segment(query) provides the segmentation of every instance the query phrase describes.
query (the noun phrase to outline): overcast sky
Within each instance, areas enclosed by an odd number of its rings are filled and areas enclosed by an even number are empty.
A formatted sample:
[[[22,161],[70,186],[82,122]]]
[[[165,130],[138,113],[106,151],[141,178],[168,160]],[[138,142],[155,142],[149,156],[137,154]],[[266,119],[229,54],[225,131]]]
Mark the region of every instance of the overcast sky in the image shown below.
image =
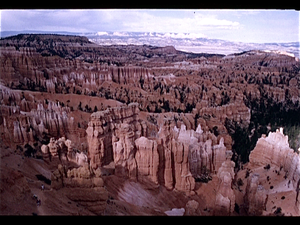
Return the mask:
[[[299,41],[299,12],[292,10],[180,10],[134,9],[131,10],[111,9],[99,10],[1,10],[1,31],[17,31],[28,30],[51,31],[87,32],[110,31],[123,31],[152,32],[193,33],[200,37],[214,38],[235,41],[259,43],[274,42],[292,42]]]

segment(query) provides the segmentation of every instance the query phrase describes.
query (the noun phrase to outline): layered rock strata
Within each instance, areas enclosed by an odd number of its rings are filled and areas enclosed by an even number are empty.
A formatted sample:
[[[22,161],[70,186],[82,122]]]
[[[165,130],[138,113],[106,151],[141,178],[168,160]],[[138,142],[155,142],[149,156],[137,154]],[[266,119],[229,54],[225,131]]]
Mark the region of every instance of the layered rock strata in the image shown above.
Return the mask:
[[[71,162],[75,163],[79,166],[85,166],[89,165],[88,158],[86,154],[75,149],[71,140],[67,139],[64,137],[62,137],[56,140],[52,137],[47,145],[42,145],[41,148],[42,156],[44,161],[53,165],[63,164],[64,165],[68,163],[66,162]]]
[[[293,196],[288,205],[281,206],[285,214],[298,215],[299,211],[299,203],[298,199],[300,178],[300,159],[299,154],[289,147],[288,136],[283,134],[283,128],[281,128],[276,130],[276,132],[270,132],[267,136],[263,135],[257,142],[255,147],[250,154],[249,159],[249,165],[246,166],[255,172],[248,178],[246,192],[244,198],[249,215],[266,215],[268,206],[274,204],[274,201],[267,200],[275,197],[289,193]],[[271,176],[273,171],[276,177],[277,178]],[[265,176],[269,185],[266,185]],[[263,175],[267,172],[269,176]],[[274,184],[270,183],[272,182],[277,182]]]
[[[95,113],[92,114],[87,130],[87,139],[89,147],[88,154],[90,162],[91,168],[95,170],[114,161],[116,175],[124,176],[141,181],[149,180],[157,184],[161,184],[170,189],[174,189],[189,192],[195,189],[195,180],[204,174],[209,175],[216,174],[224,161],[226,160],[226,149],[223,138],[217,143],[217,138],[210,131],[203,132],[200,123],[196,130],[187,130],[184,124],[178,129],[171,118],[164,118],[156,135],[149,135],[147,126],[143,126],[146,122],[138,118],[138,105],[132,103],[127,106],[117,107]]]
[[[138,170],[137,176],[139,181],[140,180],[148,179],[150,180],[156,184],[158,184],[159,155],[157,143],[155,140],[151,140],[143,136],[135,140],[136,151],[135,158]]]
[[[283,128],[281,128],[276,130],[276,132],[270,132],[267,137],[265,135],[258,139],[257,143],[255,147],[251,152],[249,158],[250,164],[254,167],[273,165],[283,169],[286,173],[288,178],[292,183],[295,189],[300,178],[300,158],[298,153],[294,152],[294,150],[289,147],[288,136],[283,134]]]
[[[244,197],[247,211],[248,215],[255,216],[260,216],[266,208],[267,198],[267,192],[263,186],[259,184],[259,174],[255,173],[254,173],[250,175],[247,181],[246,193]]]
[[[139,113],[138,104],[132,103],[127,106],[129,107],[110,108],[104,111],[100,111],[92,114],[91,119],[89,123],[86,131],[87,135],[87,141],[89,146],[88,151],[88,155],[90,162],[92,168],[95,169],[104,165],[109,164],[113,159],[113,144],[112,140],[114,135],[114,142],[118,141],[118,136],[115,132],[117,124],[125,123],[129,124],[134,133],[134,139],[141,136],[141,126],[137,119],[138,111]],[[116,143],[115,151],[117,157],[118,152]]]
[[[76,202],[97,215],[101,215],[105,212],[108,197],[108,193],[104,186],[104,182],[100,176],[100,174],[91,172],[88,164],[85,165],[78,168],[68,169],[63,165],[59,164],[57,169],[51,174],[51,188],[58,190],[64,188],[68,188],[66,195],[69,199]]]
[[[280,131],[262,137],[250,155],[250,163],[242,166],[248,171],[242,169],[236,174],[241,179],[233,182],[233,164],[226,157],[232,143],[224,122],[236,122],[241,128],[247,128],[250,122],[250,115],[259,107],[278,107],[278,111],[299,110],[299,62],[293,57],[273,52],[251,51],[226,56],[220,55],[196,54],[177,51],[172,47],[159,48],[145,45],[101,46],[88,42],[88,38],[56,35],[20,35],[0,40],[0,143],[15,149],[15,154],[24,154],[20,150],[28,144],[37,148],[51,136],[50,144],[42,145],[41,150],[43,158],[49,168],[53,165],[62,164],[53,174],[52,184],[54,189],[72,188],[72,191],[67,190],[69,198],[95,208],[105,202],[97,191],[103,188],[101,176],[105,173],[125,177],[143,182],[150,181],[157,185],[163,185],[169,190],[174,189],[190,193],[197,188],[196,193],[201,193],[200,189],[211,188],[208,205],[215,205],[215,215],[232,215],[235,201],[231,191],[236,190],[236,212],[245,210],[250,215],[261,215],[275,206],[272,202],[279,206],[277,199],[281,198],[280,206],[286,206],[292,202],[299,208],[299,156],[289,148],[286,136]],[[103,102],[114,102],[114,106],[124,103],[123,107],[109,109],[92,114],[88,128],[85,133],[87,118],[92,111],[103,110],[109,105]],[[186,206],[187,214],[199,213],[199,205],[191,200]],[[6,156],[10,154],[8,150],[3,148],[1,154]],[[206,182],[212,178],[207,184],[198,184],[204,177]],[[80,146],[81,152],[74,149],[73,145]],[[84,149],[88,144],[88,155],[84,154]],[[265,203],[266,193],[271,200]],[[81,103],[86,104],[86,108],[82,110]],[[97,98],[98,104],[91,103]],[[285,213],[291,209],[287,206]]]
[[[22,94],[18,91],[10,89],[4,86],[0,85],[0,99],[1,125],[0,127],[3,141],[10,145],[24,145],[28,143],[32,144],[38,140],[41,141],[45,134],[57,138],[63,136],[67,136],[75,133],[75,128],[74,117],[70,116],[70,107],[61,106],[59,102],[55,102],[47,100],[45,105],[42,101],[36,101],[34,96],[30,94],[25,98],[24,93]],[[8,135],[10,133],[13,135]]]
[[[77,168],[67,169],[66,167],[61,164],[59,164],[56,170],[55,169],[51,175],[51,187],[54,189],[59,189],[64,187],[73,188],[84,188],[103,187],[103,181],[99,173],[95,173],[91,171],[88,165],[81,166]]]
[[[223,162],[222,165],[218,171],[217,175],[219,179],[219,183],[216,196],[214,214],[217,215],[230,215],[233,213],[235,204],[235,196],[234,192],[232,188],[232,182],[234,178],[235,174],[234,171],[234,167],[235,163],[231,161],[232,151],[226,151],[226,161]]]
[[[134,144],[135,134],[129,124],[125,123],[122,123],[117,125],[117,127],[115,131],[115,136],[114,133],[112,138],[113,146],[113,157],[115,165],[115,173],[120,175],[127,176],[130,178],[136,178],[137,174],[137,166],[135,158],[134,159],[135,153],[135,148]]]
[[[224,124],[227,118],[228,120],[234,121],[238,123],[243,127],[247,127],[249,125],[251,116],[250,111],[250,110],[244,103],[241,98],[241,100],[234,103],[227,104],[222,106],[212,107],[202,107],[197,111],[199,111],[199,115],[203,116],[206,115],[212,115],[217,118]],[[197,107],[201,107],[201,104],[198,106]]]

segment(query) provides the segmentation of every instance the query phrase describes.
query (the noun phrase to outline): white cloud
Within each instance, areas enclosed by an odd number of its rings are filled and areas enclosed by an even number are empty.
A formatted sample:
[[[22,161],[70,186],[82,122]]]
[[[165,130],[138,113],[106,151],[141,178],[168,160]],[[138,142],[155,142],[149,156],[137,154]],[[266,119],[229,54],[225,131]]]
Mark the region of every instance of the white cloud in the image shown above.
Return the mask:
[[[205,15],[200,13],[194,14],[186,10],[181,11],[177,10],[170,11],[166,10],[2,10],[2,30],[41,30],[86,32],[91,31],[124,31],[176,33],[192,33],[202,35],[206,30],[213,29],[235,29],[241,27],[238,22],[222,19],[212,15]]]
[[[158,32],[193,33],[200,33],[208,29],[234,29],[239,28],[240,24],[238,22],[221,19],[219,19],[214,16],[206,16],[199,14],[195,15],[191,17],[167,17],[157,16],[153,13],[150,14],[146,12],[138,12],[130,14],[125,12],[123,24],[123,29],[127,31],[139,31]]]

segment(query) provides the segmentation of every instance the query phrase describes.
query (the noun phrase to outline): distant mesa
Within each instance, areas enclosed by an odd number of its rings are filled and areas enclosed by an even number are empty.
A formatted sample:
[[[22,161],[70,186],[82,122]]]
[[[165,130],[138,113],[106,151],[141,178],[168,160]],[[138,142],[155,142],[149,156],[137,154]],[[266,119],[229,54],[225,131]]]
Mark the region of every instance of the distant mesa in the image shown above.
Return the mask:
[[[1,36],[2,38],[22,33],[33,34],[43,34],[47,33],[67,35],[86,36],[91,41],[102,45],[127,44],[135,44],[137,45],[144,44],[162,47],[166,45],[165,39],[168,38],[168,45],[173,45],[176,49],[189,52],[200,53],[200,52],[216,54],[225,54],[225,55],[252,50],[261,50],[285,52],[291,56],[293,53],[295,57],[299,58],[299,42],[277,43],[246,43],[217,39],[211,39],[200,33],[177,33],[145,32],[126,32],[124,31],[120,32],[116,31],[114,32],[104,31],[81,33],[77,32],[49,31],[1,31]]]

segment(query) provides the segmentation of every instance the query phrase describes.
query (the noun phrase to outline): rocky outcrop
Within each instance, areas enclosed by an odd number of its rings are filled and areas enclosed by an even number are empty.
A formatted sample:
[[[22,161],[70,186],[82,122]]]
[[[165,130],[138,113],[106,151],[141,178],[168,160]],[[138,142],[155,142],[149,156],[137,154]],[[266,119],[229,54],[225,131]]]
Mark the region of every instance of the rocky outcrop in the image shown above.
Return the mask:
[[[288,204],[280,204],[276,202],[278,211],[277,209],[274,213],[275,214],[282,211],[287,214],[298,215],[299,211],[298,194],[299,190],[300,174],[299,162],[300,159],[299,154],[289,147],[288,136],[283,134],[283,127],[274,132],[270,132],[267,136],[263,135],[257,142],[256,146],[251,152],[249,158],[249,163],[246,168],[253,171],[247,181],[247,185],[244,198],[246,209],[249,215],[266,215],[271,205],[275,208],[274,198],[276,199],[281,196],[281,199],[285,199],[284,194],[290,193],[293,197]]]
[[[140,154],[143,154],[144,150],[139,149],[139,145],[136,147],[135,141],[139,139],[143,133],[143,135],[147,135],[147,129],[142,122],[138,120],[138,114],[139,110],[137,104],[132,103],[125,107],[117,107],[102,111],[92,114],[87,131],[87,140],[89,145],[88,156],[90,160],[90,164],[93,169],[106,165],[113,161],[115,166],[115,175],[126,176],[135,180],[138,176],[138,166],[142,164],[141,158],[139,158]],[[139,172],[140,178],[145,175],[142,168]],[[148,164],[144,167],[152,166]]]
[[[42,132],[48,130],[49,135],[52,136],[56,137],[60,136],[64,136],[68,133],[71,133],[74,129],[74,118],[72,117],[68,117],[68,114],[70,111],[69,107],[61,107],[59,103],[60,102],[56,103],[50,101],[48,104],[48,108],[45,110],[42,104],[38,104],[37,106],[37,110],[31,110],[31,111],[28,115],[32,118],[32,122],[33,126],[38,132]]]
[[[212,144],[217,141],[215,136],[209,132],[203,132],[200,123],[195,131],[193,130],[186,130],[185,125],[181,125],[180,131],[177,127],[174,127],[174,131],[178,134],[178,141],[182,143],[188,144],[189,153],[188,158],[190,170],[195,178],[196,176],[205,173],[209,173],[216,174],[219,169],[226,158],[225,157],[226,148],[224,145],[224,139],[222,138],[220,139],[219,144]]]
[[[184,215],[187,216],[201,216],[201,212],[199,208],[199,204],[198,202],[194,200],[189,200],[191,201],[188,201],[185,207],[185,210]]]
[[[158,184],[158,180],[159,158],[159,153],[157,147],[157,143],[155,140],[151,140],[143,136],[135,140],[136,151],[135,158],[138,170],[137,173],[138,180],[144,181],[142,180],[147,179],[148,179],[155,183],[156,184]]]
[[[226,119],[237,122],[237,123],[241,124],[242,127],[246,127],[249,125],[251,116],[250,111],[250,109],[244,104],[242,96],[243,96],[241,92],[235,96],[236,99],[234,103],[230,103],[225,105],[214,107],[203,106],[202,102],[198,103],[197,102],[196,108],[198,111],[199,115],[203,116],[206,115],[210,115],[219,119],[219,122],[220,120],[222,124],[225,124]]]
[[[93,173],[90,169],[88,163],[84,166],[76,168],[70,169],[66,169],[66,167],[60,164],[59,164],[57,169],[51,175],[51,188],[57,190],[63,188],[68,188],[70,189],[66,195],[69,199],[76,202],[96,214],[99,215],[103,214],[106,207],[106,202],[108,198],[108,192],[104,187],[104,183],[101,177],[97,173]]]
[[[270,132],[267,136],[263,135],[260,139],[259,138],[255,147],[251,152],[249,158],[250,165],[254,167],[264,166],[271,165],[277,166],[279,168],[283,168],[287,174],[287,178],[292,181],[292,183],[295,189],[300,178],[300,159],[299,155],[294,150],[289,147],[288,136],[283,134],[283,128],[281,128],[276,130],[276,132]]]
[[[87,138],[89,146],[89,153],[90,165],[94,170],[108,164],[113,161],[115,166],[115,174],[127,177],[141,181],[149,180],[157,184],[163,184],[166,188],[170,189],[174,188],[188,193],[195,189],[195,179],[199,178],[203,174],[207,175],[216,174],[219,169],[226,158],[225,155],[226,149],[223,138],[220,139],[219,144],[212,144],[217,142],[217,138],[209,131],[203,132],[200,123],[196,130],[187,130],[185,125],[182,124],[180,130],[174,125],[174,121],[169,118],[165,118],[156,136],[152,134],[147,137],[148,132],[143,127],[144,122],[139,119],[137,115],[138,111],[137,104],[129,104],[129,105],[116,108],[112,108],[92,114],[87,131]]]
[[[57,163],[62,160],[67,160],[66,155],[67,154],[66,147],[64,143],[65,142],[65,138],[61,138],[57,140],[54,139],[56,138],[51,138],[49,144],[47,145],[43,145],[41,146],[41,150],[43,154],[43,159],[48,162],[51,161],[53,161]]]
[[[223,124],[226,118],[236,121],[246,128],[249,124],[251,110],[242,102],[257,100],[263,96],[267,96],[277,102],[285,103],[290,98],[295,105],[299,100],[299,81],[293,76],[289,76],[288,73],[298,73],[300,64],[294,58],[285,55],[259,51],[251,51],[229,56],[213,55],[203,59],[203,54],[198,55],[180,52],[170,46],[162,48],[144,45],[140,46],[100,46],[90,42],[85,37],[56,35],[46,35],[22,34],[0,40],[1,54],[0,73],[6,75],[0,78],[6,86],[11,88],[44,92],[70,94],[68,93],[90,95],[109,98],[128,103],[137,101],[143,111],[154,112],[175,112],[180,111],[189,112],[193,110],[201,116],[210,116],[218,118]],[[20,107],[22,111],[28,107],[24,101]],[[263,94],[258,85],[263,85]],[[130,85],[131,89],[125,85]],[[189,81],[188,77],[192,77]]]
[[[1,66],[0,73],[7,75],[1,79],[8,87],[42,91],[52,93],[75,93],[78,89],[81,93],[85,89],[94,90],[104,82],[113,82],[121,84],[126,84],[133,83],[137,86],[141,87],[141,82],[148,82],[151,77],[148,69],[143,67],[133,66],[128,67],[124,66],[109,65],[106,63],[100,64],[98,60],[93,63],[94,59],[96,55],[90,55],[90,52],[95,51],[99,52],[100,58],[111,58],[102,51],[119,51],[116,49],[111,49],[104,46],[102,47],[89,42],[85,37],[71,37],[69,42],[63,40],[65,37],[51,39],[51,37],[46,38],[42,35],[40,36],[30,37],[37,40],[41,39],[44,40],[39,42],[29,40],[30,36],[23,35],[19,40],[1,40],[0,45],[6,42],[4,45],[18,45],[21,47],[5,47],[1,46]],[[60,46],[62,41],[65,47],[55,47],[55,42]],[[22,46],[31,41],[31,47],[24,47]],[[80,41],[82,45],[90,47],[83,47],[74,41]],[[105,59],[108,63],[111,59]],[[48,45],[53,42],[52,47]],[[41,44],[43,41],[47,44]],[[77,54],[81,51],[80,56]]]
[[[170,159],[172,171],[172,176],[174,176],[174,188],[178,190],[187,191],[185,192],[193,191],[195,187],[195,180],[190,171],[189,166],[188,157],[189,151],[189,147],[186,143],[179,142],[174,139],[172,139],[171,146],[171,158],[168,157],[167,159]],[[172,160],[172,154],[174,158]],[[173,163],[174,167],[172,165]]]
[[[48,145],[42,145],[41,148],[43,160],[46,162],[50,162],[50,158],[51,156]]]
[[[20,92],[0,85],[0,100],[1,122],[2,120],[0,128],[4,131],[2,138],[4,142],[10,145],[24,145],[28,143],[33,144],[36,140],[42,141],[45,135],[48,135],[54,137],[67,136],[74,133],[75,130],[74,117],[69,116],[70,108],[60,105],[59,101],[55,102],[49,100],[45,100],[46,104],[41,101],[36,101],[35,97],[31,94],[26,94],[26,99],[23,92],[21,95]],[[10,133],[13,135],[6,135]]]
[[[159,133],[158,143],[163,150],[162,156],[165,160],[164,165],[164,174],[165,184],[167,188],[171,189],[174,187],[179,190],[189,191],[194,189],[195,185],[195,179],[205,174],[215,173],[216,166],[215,168],[214,162],[216,154],[213,155],[213,150],[218,149],[212,146],[212,142],[209,138],[209,132],[203,132],[199,124],[196,130],[186,130],[186,126],[182,124],[179,130],[175,125],[172,130],[172,121],[165,120],[165,124]],[[226,151],[226,148],[222,150]]]
[[[117,127],[115,131],[115,136],[114,133],[112,138],[113,146],[113,157],[115,165],[115,173],[119,175],[126,176],[130,178],[136,178],[137,174],[137,166],[136,161],[134,157],[135,155],[135,151],[134,140],[135,134],[133,130],[131,128],[129,124],[125,123],[122,123],[117,125]]]
[[[75,70],[68,74],[63,74],[63,81],[69,85],[67,86],[81,86],[86,89],[93,90],[97,89],[97,87],[101,85],[105,82],[114,82],[118,84],[127,85],[125,84],[130,84],[135,87],[141,87],[141,81],[142,83],[146,82],[149,83],[151,77],[150,72],[147,68],[137,67],[138,66],[125,67],[107,66],[107,64],[102,65],[98,63],[95,65],[96,69],[93,68],[92,71],[89,70],[79,73]],[[47,80],[46,82],[48,93],[50,89],[55,91],[54,84],[60,81],[54,80]]]
[[[33,137],[32,130],[33,129],[29,128],[29,132],[27,132],[27,128],[29,127],[25,125],[25,126],[20,125],[20,122],[18,121],[14,121],[13,124],[14,128],[13,129],[13,139],[15,143],[28,143],[30,140],[31,142],[33,141]]]
[[[262,185],[259,184],[259,174],[255,173],[254,173],[248,178],[247,182],[246,193],[244,197],[247,211],[248,215],[255,216],[260,216],[266,208],[267,197],[267,193],[265,189]]]
[[[104,111],[100,111],[92,114],[91,119],[89,123],[86,131],[87,135],[87,140],[89,147],[88,151],[88,155],[91,165],[91,167],[95,169],[104,165],[109,164],[113,159],[113,143],[112,141],[114,136],[114,142],[118,141],[118,135],[115,130],[118,130],[117,124],[126,123],[131,127],[133,134],[134,139],[141,136],[141,126],[137,119],[138,111],[139,113],[138,105],[133,103],[125,107],[120,107],[110,108]],[[118,154],[117,147],[122,148],[120,141],[119,145],[115,143],[116,151],[116,157]],[[125,130],[122,134],[124,135]],[[130,128],[127,126],[128,130]]]
[[[232,151],[226,151],[226,161],[223,162],[221,167],[219,168],[218,173],[217,175],[219,179],[219,183],[218,187],[217,192],[215,203],[214,215],[230,215],[233,213],[235,204],[235,196],[234,192],[232,188],[232,182],[234,178],[235,174],[234,171],[234,167],[235,163],[231,161]]]
[[[52,137],[50,140],[49,144],[45,145],[45,144],[41,146],[41,150],[43,159],[46,162],[51,164],[52,165],[57,165],[61,163],[61,164],[65,165],[69,162],[71,162],[75,163],[79,166],[85,166],[89,165],[88,158],[86,154],[75,149],[73,147],[72,141],[63,137],[60,138],[56,140]]]
[[[55,169],[51,175],[51,188],[55,189],[59,189],[64,187],[73,188],[84,188],[103,187],[103,181],[99,174],[91,171],[89,165],[87,164],[83,166],[76,168],[67,169],[66,167],[61,164],[59,164],[56,170]]]

